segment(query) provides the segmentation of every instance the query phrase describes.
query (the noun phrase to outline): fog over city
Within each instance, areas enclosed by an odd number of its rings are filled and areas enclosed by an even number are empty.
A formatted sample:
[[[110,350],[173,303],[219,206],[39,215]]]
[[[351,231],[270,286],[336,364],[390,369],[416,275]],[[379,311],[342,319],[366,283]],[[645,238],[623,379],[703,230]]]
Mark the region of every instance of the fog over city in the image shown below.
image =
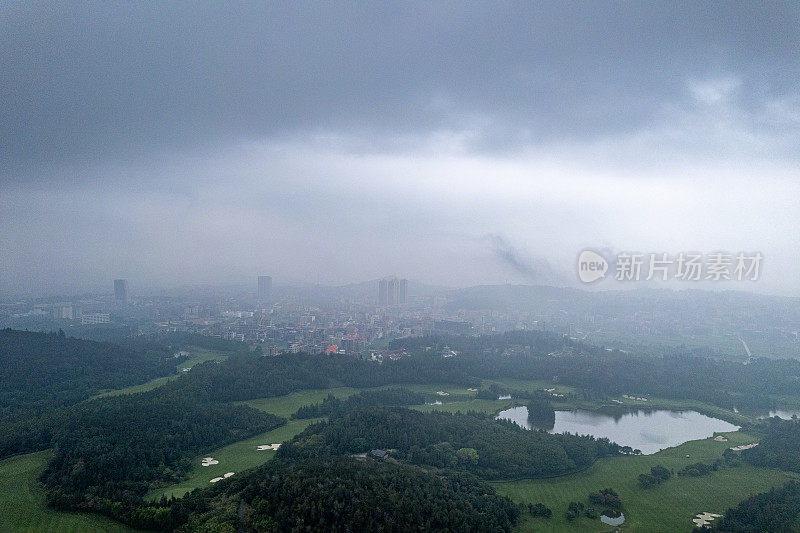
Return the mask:
[[[665,253],[762,252],[764,260],[759,281],[668,285],[674,288],[722,288],[798,296],[800,290],[800,9],[797,3],[590,3],[582,4],[478,3],[313,3],[187,4],[144,2],[120,4],[3,2],[0,6],[0,296],[32,296],[109,289],[111,279],[125,278],[135,287],[171,287],[183,284],[252,282],[256,274],[269,273],[279,283],[348,284],[395,274],[425,283],[452,286],[513,283],[579,286],[575,262],[581,249]],[[611,280],[600,288],[624,288]]]

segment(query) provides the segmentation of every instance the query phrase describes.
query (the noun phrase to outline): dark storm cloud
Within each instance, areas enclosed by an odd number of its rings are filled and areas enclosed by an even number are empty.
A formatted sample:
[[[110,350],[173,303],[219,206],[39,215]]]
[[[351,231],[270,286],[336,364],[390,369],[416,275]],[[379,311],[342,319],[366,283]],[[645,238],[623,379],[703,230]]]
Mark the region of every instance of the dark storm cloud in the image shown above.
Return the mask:
[[[394,138],[440,130],[474,130],[469,149],[506,151],[552,141],[600,137],[646,126],[653,119],[654,103],[673,100],[685,90],[686,80],[734,74],[742,81],[741,105],[756,105],[764,94],[780,97],[797,93],[800,74],[800,10],[795,2],[743,3],[692,2],[540,3],[517,2],[489,3],[435,2],[380,3],[312,2],[204,3],[150,2],[52,3],[4,2],[0,9],[0,152],[3,180],[15,181],[41,165],[93,165],[116,159],[184,150],[202,150],[244,139],[299,137],[318,132],[348,132],[371,140],[362,148],[391,147]],[[67,172],[31,172],[42,181],[70,179]]]

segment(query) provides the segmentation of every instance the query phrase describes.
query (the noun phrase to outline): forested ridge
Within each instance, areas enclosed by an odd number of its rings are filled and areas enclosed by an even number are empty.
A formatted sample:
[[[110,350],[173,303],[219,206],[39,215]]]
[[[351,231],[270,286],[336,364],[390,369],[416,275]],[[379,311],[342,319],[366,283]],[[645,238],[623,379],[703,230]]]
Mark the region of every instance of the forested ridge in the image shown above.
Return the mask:
[[[73,404],[92,396],[105,389],[114,389],[145,382],[156,377],[173,373],[180,360],[171,357],[171,353],[166,346],[153,343],[128,343],[124,345],[68,338],[62,333],[41,333],[5,329],[0,331],[0,420],[7,419],[12,416],[30,416],[45,409]]]
[[[403,406],[421,404],[425,401],[425,395],[400,388],[388,388],[390,389],[368,390],[351,396],[344,400],[339,399],[330,394],[320,403],[300,407],[291,417],[297,419],[305,419],[327,417],[337,417],[353,410],[370,406]]]
[[[771,467],[800,473],[800,420],[782,420],[778,418],[771,418],[761,422],[759,430],[765,433],[758,446],[742,451],[742,459],[757,466]]]
[[[737,533],[756,532],[767,532],[779,533],[793,531],[797,519],[800,514],[800,484],[796,481],[791,481],[780,488],[774,488],[768,492],[754,495],[743,501],[735,507],[727,510],[720,520],[711,526],[714,531]]]
[[[424,354],[427,346],[433,352],[445,345],[460,352],[460,366],[468,375],[481,378],[552,379],[585,390],[612,397],[627,393],[651,395],[673,399],[694,399],[726,408],[763,408],[774,407],[776,399],[783,395],[800,395],[800,360],[755,358],[749,365],[686,353],[674,355],[651,357],[646,354],[629,354],[585,344],[559,335],[540,332],[510,332],[500,335],[472,336],[440,336],[405,338],[392,341],[392,347],[406,349],[416,354]]]
[[[174,511],[177,518],[188,520],[179,531],[232,531],[255,532],[306,531],[380,531],[391,532],[414,531],[468,532],[509,531],[519,516],[519,508],[510,499],[497,495],[491,486],[468,474],[460,473],[435,474],[419,468],[388,462],[325,456],[300,462],[279,460],[268,463],[244,476],[233,478],[226,484],[187,495]]]
[[[392,457],[400,461],[421,466],[468,471],[487,479],[538,477],[562,474],[587,466],[601,456],[620,454],[620,447],[606,439],[596,439],[590,436],[565,435],[526,430],[509,421],[493,419],[479,413],[453,414],[435,411],[427,413],[402,408],[372,407],[352,411],[326,422],[314,424],[279,449],[277,456],[283,459],[304,460],[325,455],[358,454],[374,449],[392,449]]]
[[[74,410],[54,434],[54,457],[40,478],[48,490],[48,502],[58,508],[96,510],[108,513],[126,510],[113,506],[115,501],[136,501],[157,483],[174,483],[180,481],[191,466],[191,458],[202,452],[273,429],[285,423],[284,419],[248,407],[201,400],[159,390],[151,393],[115,397],[85,404]]]

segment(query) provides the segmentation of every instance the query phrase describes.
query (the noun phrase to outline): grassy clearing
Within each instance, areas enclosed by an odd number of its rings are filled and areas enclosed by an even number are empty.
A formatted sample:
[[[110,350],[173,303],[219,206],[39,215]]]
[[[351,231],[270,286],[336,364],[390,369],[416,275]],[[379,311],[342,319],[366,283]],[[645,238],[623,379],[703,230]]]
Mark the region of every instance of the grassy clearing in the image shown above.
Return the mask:
[[[518,502],[533,503],[542,502],[553,510],[553,518],[548,520],[526,517],[520,524],[519,531],[546,531],[561,532],[590,531],[609,531],[615,529],[584,516],[570,523],[563,516],[570,501],[585,501],[589,492],[608,487],[615,489],[621,496],[625,509],[626,520],[620,530],[635,532],[664,532],[691,531],[693,526],[691,519],[698,513],[706,511],[722,513],[753,493],[762,492],[781,485],[796,475],[770,469],[756,468],[745,464],[734,468],[723,467],[718,471],[699,478],[676,477],[652,489],[640,489],[636,476],[649,471],[652,466],[661,465],[677,472],[682,467],[695,462],[710,462],[718,458],[727,447],[754,442],[755,437],[740,432],[726,433],[729,442],[716,442],[711,439],[694,441],[647,456],[604,458],[584,472],[558,478],[494,483],[498,492]]]
[[[344,399],[358,392],[358,389],[346,387],[339,387],[337,388],[304,390],[277,397],[261,398],[237,403],[250,406],[265,412],[288,418],[293,414],[301,407],[307,405],[321,403],[324,398],[331,394],[340,399]]]
[[[197,488],[211,487],[210,479],[223,476],[226,472],[233,472],[237,474],[247,469],[256,467],[271,459],[276,453],[272,450],[257,450],[258,445],[284,442],[304,430],[314,420],[297,420],[288,422],[287,425],[242,441],[237,442],[210,452],[194,459],[194,465],[187,480],[180,483],[149,492],[146,498],[155,500],[165,496],[169,499],[172,495],[178,498]],[[205,467],[201,465],[201,457],[212,457],[220,463]]]
[[[36,480],[52,456],[50,450],[31,454],[21,455],[0,461],[0,531],[9,532],[62,533],[75,533],[98,532],[121,533],[135,531],[108,518],[90,514],[58,511],[46,507],[43,487]]]
[[[497,412],[511,407],[513,404],[512,400],[494,400],[473,399],[469,400],[461,400],[449,402],[445,400],[441,405],[427,405],[413,406],[412,408],[423,412],[440,411],[453,413],[460,412],[465,413],[471,411],[493,414]]]
[[[401,388],[427,395],[444,400],[448,396],[461,397],[474,397],[478,391],[471,391],[464,387],[450,384],[397,384],[395,385],[389,385],[379,388]],[[447,396],[438,397],[438,392],[442,392],[447,393]]]
[[[177,374],[156,378],[144,383],[127,387],[121,389],[107,390],[91,398],[91,399],[128,394],[132,394],[149,391],[157,388],[181,376],[184,368],[190,369],[196,365],[208,361],[218,361],[226,359],[229,356],[223,352],[219,352],[202,348],[193,347],[189,349],[191,355],[187,360],[177,365],[176,370]]]
[[[529,380],[507,379],[499,379],[497,380],[484,380],[482,384],[486,387],[496,384],[507,389],[519,390],[527,392],[534,392],[554,388],[553,392],[563,394],[575,392],[575,388],[567,385],[559,384],[546,380]]]

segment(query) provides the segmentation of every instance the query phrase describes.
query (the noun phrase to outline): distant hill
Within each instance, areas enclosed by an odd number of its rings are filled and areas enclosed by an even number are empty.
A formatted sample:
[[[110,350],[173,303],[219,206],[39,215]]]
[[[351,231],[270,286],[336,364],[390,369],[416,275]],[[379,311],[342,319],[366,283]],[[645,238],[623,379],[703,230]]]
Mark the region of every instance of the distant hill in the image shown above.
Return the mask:
[[[529,322],[537,321],[552,330],[569,334],[593,344],[633,347],[640,346],[691,347],[712,348],[716,355],[746,358],[746,351],[741,340],[746,341],[753,354],[758,356],[800,358],[800,298],[765,295],[739,291],[676,290],[645,288],[632,290],[596,291],[545,286],[513,285],[475,286],[447,292],[449,311],[497,311],[503,314],[518,314]]]

